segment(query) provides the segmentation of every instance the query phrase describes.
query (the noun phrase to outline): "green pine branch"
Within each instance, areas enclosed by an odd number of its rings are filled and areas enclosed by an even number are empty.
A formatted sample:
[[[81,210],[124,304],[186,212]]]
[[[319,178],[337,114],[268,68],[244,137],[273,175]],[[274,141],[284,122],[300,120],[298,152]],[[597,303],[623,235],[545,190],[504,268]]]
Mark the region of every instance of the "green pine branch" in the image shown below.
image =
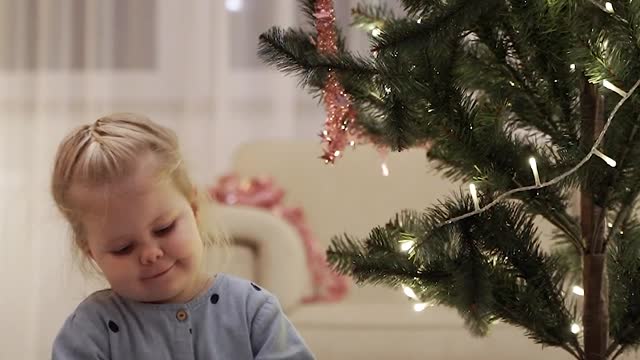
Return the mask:
[[[367,31],[371,31],[375,28],[380,28],[384,26],[387,21],[394,20],[396,19],[394,12],[384,3],[379,5],[361,3],[351,10],[352,19],[351,26],[363,29]]]
[[[310,27],[315,27],[316,17],[315,15],[316,11],[315,6],[316,0],[300,0],[298,3],[298,8],[300,12],[306,20]]]
[[[609,287],[610,333],[615,345],[611,346],[611,352],[620,347],[634,347],[640,345],[640,294],[638,290],[640,286],[640,224],[634,220],[630,220],[622,228],[622,234],[616,233],[611,244],[608,267]]]
[[[430,14],[436,12],[442,11],[447,5],[447,0],[401,0],[405,10],[409,16],[415,16],[419,17]]]
[[[435,44],[452,37],[458,37],[474,22],[485,13],[494,11],[503,1],[495,0],[490,0],[479,2],[471,0],[457,0],[448,2],[446,6],[438,7],[429,13],[419,12],[423,16],[418,16],[420,22],[411,18],[388,21],[385,25],[380,36],[374,40],[373,48],[379,51],[392,51],[408,47],[423,46],[430,43]]]
[[[344,53],[339,56],[333,55],[326,55],[318,53],[313,35],[301,30],[283,30],[275,27],[260,35],[258,54],[266,63],[274,66],[282,72],[300,77],[300,85],[304,87],[310,87],[320,91],[324,85],[324,80],[329,70],[334,70],[341,73],[347,73],[352,77],[364,79],[376,74],[376,70],[370,61]]]
[[[574,316],[565,307],[562,292],[562,282],[565,273],[559,262],[541,251],[533,222],[522,205],[501,204],[477,216],[446,226],[437,226],[447,219],[472,210],[473,205],[470,199],[460,195],[430,209],[422,215],[412,211],[403,212],[384,227],[375,228],[366,239],[357,241],[347,236],[333,238],[328,259],[334,270],[352,275],[360,282],[369,282],[394,286],[402,284],[415,287],[420,299],[456,308],[471,331],[477,335],[485,335],[491,322],[498,319],[524,328],[532,338],[545,345],[562,347],[565,343],[579,349],[576,337],[569,330]],[[407,253],[400,251],[401,240],[413,239],[416,245]]]

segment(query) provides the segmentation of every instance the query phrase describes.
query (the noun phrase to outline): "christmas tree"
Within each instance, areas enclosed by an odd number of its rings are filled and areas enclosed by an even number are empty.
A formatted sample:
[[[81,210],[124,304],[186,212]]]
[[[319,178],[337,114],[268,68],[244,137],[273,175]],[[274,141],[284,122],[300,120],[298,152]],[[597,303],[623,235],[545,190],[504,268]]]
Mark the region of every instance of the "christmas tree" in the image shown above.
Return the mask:
[[[324,161],[336,162],[349,144],[368,142],[379,148],[397,151],[418,146],[425,147],[427,157],[447,178],[467,184],[460,192],[427,207],[424,212],[403,211],[361,240],[347,235],[334,237],[327,256],[335,269],[361,282],[406,288],[406,293],[420,301],[456,308],[473,334],[485,335],[495,320],[521,327],[527,336],[542,345],[562,348],[578,359],[613,359],[640,344],[640,223],[633,214],[640,189],[640,167],[633,161],[640,156],[640,98],[634,94],[640,78],[640,1],[628,0],[402,0],[402,16],[383,6],[362,4],[352,10],[352,24],[370,33],[371,54],[351,53],[337,30],[331,0],[301,0],[300,7],[314,30],[272,28],[260,36],[259,53],[263,60],[286,73],[298,75],[302,86],[324,101],[328,114],[321,136],[325,146]],[[539,231],[533,221],[539,216],[555,227],[553,251],[542,251]],[[572,211],[571,198],[579,198],[579,210]]]

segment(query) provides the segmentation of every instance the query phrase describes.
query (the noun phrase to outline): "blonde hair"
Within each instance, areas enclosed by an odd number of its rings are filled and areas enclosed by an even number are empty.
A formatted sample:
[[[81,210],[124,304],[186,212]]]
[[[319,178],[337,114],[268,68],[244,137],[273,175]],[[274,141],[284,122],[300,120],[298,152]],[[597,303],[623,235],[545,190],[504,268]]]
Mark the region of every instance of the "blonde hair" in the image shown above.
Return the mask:
[[[59,145],[55,158],[51,184],[51,191],[57,207],[71,226],[74,255],[81,260],[82,271],[88,270],[87,261],[88,241],[86,231],[82,223],[79,210],[70,195],[70,190],[73,185],[92,186],[108,185],[133,174],[138,166],[140,155],[150,151],[158,160],[157,177],[162,178],[170,178],[179,191],[190,201],[195,200],[198,210],[198,225],[201,237],[205,247],[216,245],[226,245],[227,241],[226,237],[213,220],[213,204],[206,191],[196,191],[197,198],[193,199],[194,184],[188,173],[181,154],[177,137],[173,131],[157,124],[142,115],[130,113],[116,113],[98,119],[93,124],[81,126],[70,133]]]

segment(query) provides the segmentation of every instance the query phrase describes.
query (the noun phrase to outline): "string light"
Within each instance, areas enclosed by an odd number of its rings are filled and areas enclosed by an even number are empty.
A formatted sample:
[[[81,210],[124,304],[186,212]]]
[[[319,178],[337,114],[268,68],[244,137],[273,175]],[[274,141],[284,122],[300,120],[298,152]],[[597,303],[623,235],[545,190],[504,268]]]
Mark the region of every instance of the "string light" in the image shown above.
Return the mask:
[[[418,298],[414,291],[409,287],[405,285],[402,285],[404,294],[409,297],[415,300],[418,300]]]
[[[382,175],[386,177],[389,176],[389,169],[385,161],[381,165],[381,167]]]
[[[610,3],[612,2],[606,2],[605,5],[605,9],[610,13],[614,13],[614,9],[612,4]]]
[[[617,93],[621,96],[623,97],[627,96],[627,93],[607,80],[604,80],[603,82],[603,86],[608,89]]]
[[[411,250],[415,244],[415,241],[411,240],[403,240],[405,241],[401,241],[401,245],[400,247],[402,252],[407,252]]]
[[[576,65],[574,64],[570,64],[570,70],[571,72],[575,71],[576,67]]]
[[[426,308],[432,306],[428,303],[417,303],[413,305],[413,308],[415,312],[420,312],[426,309]]]
[[[380,36],[382,32],[381,29],[377,28],[374,28],[371,33],[373,37],[378,37]]]
[[[537,167],[537,165],[536,161],[534,157],[532,157],[529,159],[529,163],[533,173],[535,181],[536,186],[540,187],[541,185],[541,183]]]
[[[573,323],[570,329],[573,334],[578,334],[581,330],[581,328],[579,324]]]
[[[595,141],[589,153],[579,162],[569,170],[540,185],[532,185],[515,188],[505,192],[498,196],[492,201],[480,209],[458,216],[446,220],[436,225],[436,227],[441,227],[484,212],[516,193],[542,188],[554,185],[576,172],[594,155],[595,151],[602,141],[615,116],[621,107],[635,91],[640,85],[640,79],[633,86],[617,104],[609,115],[602,130]]]
[[[604,154],[596,149],[594,149],[593,153],[604,161],[610,166],[612,167],[616,167],[617,164],[616,161],[609,157]]]
[[[475,209],[478,210],[480,209],[479,200],[477,194],[477,190],[475,184],[471,183],[470,185],[469,183],[469,188],[474,204]]]
[[[574,287],[573,285],[572,292],[575,294],[579,296],[584,296],[584,289],[581,287],[577,285],[575,285]]]
[[[602,5],[600,1],[596,0],[589,0],[593,5],[606,12],[612,14],[614,11],[613,6],[610,2],[606,2],[604,6]],[[628,1],[631,2],[632,0]]]

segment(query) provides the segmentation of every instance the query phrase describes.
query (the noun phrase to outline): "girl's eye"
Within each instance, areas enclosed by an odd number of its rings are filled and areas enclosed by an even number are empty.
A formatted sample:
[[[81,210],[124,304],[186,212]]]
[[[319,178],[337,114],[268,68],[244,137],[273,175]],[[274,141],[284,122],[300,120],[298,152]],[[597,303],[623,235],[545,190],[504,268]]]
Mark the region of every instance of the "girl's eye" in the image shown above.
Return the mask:
[[[175,225],[175,221],[170,224],[158,230],[155,230],[154,233],[157,236],[164,236],[169,234],[173,229]]]
[[[128,254],[132,251],[133,247],[133,245],[128,245],[126,246],[121,248],[117,250],[112,252],[115,255],[124,255]]]

